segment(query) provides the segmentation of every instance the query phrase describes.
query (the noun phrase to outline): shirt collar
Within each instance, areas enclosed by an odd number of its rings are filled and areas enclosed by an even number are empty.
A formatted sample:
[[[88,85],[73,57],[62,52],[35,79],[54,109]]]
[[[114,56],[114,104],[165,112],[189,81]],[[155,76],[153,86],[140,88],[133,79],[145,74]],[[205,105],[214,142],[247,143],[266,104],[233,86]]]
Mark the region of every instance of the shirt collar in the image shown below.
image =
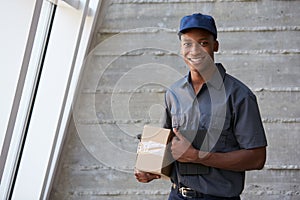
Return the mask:
[[[211,78],[211,79],[208,80],[207,83],[208,84],[212,86],[216,89],[218,89],[218,90],[222,88],[225,75],[226,71],[222,64],[220,63],[216,63],[216,66],[218,70],[216,71],[215,72]]]
[[[217,63],[215,64],[218,70],[216,71],[215,72],[211,78],[206,82],[207,84],[212,86],[216,89],[218,89],[218,90],[222,88],[223,83],[226,71],[222,64],[221,63]],[[187,76],[186,76],[184,80],[183,85],[192,83],[191,82],[191,78],[190,71]]]

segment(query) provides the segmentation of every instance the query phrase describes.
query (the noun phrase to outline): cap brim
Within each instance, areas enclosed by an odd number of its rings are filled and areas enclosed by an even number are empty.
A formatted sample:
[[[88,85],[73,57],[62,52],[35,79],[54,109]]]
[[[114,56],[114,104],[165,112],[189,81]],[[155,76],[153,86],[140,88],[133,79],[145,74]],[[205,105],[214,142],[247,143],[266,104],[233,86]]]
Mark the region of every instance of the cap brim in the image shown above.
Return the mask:
[[[187,30],[194,29],[200,29],[208,31],[210,33],[216,38],[216,35],[208,29],[207,28],[203,26],[204,27],[200,26],[196,26],[194,27],[190,27],[183,29],[178,32],[178,35],[184,34]]]

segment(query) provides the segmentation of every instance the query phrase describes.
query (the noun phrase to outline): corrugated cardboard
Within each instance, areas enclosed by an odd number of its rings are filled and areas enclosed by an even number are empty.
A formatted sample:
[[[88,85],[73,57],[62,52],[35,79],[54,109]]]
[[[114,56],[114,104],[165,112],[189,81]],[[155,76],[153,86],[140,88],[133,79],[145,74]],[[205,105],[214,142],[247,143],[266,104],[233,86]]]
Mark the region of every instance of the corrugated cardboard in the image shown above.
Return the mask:
[[[172,133],[170,129],[167,129],[149,126],[145,126],[142,134],[141,141],[139,144],[137,152],[136,169],[142,171],[160,175],[164,178],[169,177],[171,171],[173,160],[170,150],[170,145],[168,145],[172,137]]]

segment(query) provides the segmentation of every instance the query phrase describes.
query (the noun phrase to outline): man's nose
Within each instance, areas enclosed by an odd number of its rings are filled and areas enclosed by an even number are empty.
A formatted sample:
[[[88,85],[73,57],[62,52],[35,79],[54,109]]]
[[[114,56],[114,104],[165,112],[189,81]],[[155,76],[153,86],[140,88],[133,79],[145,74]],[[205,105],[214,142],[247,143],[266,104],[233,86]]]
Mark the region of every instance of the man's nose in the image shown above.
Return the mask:
[[[200,54],[204,52],[203,48],[200,44],[196,43],[195,42],[192,46],[192,48],[190,50],[191,53],[196,54]]]

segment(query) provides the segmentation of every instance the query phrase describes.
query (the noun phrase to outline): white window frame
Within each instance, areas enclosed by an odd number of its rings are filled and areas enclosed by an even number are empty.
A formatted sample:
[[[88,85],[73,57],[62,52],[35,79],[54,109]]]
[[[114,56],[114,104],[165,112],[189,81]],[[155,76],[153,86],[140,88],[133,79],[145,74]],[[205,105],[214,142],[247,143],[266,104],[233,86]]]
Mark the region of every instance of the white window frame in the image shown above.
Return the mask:
[[[61,150],[65,134],[70,117],[71,107],[84,58],[88,49],[101,2],[97,0],[68,1],[70,2],[57,1],[57,7],[51,33],[46,55],[35,101],[20,162],[15,181],[14,187],[12,188],[11,199],[47,199],[50,191],[57,164]],[[12,139],[8,148],[8,153],[0,188],[0,199],[7,199],[9,181],[13,174],[11,170],[16,158],[21,132],[23,128],[22,119],[23,113],[18,111],[14,124]],[[24,92],[27,92],[25,83],[24,89],[19,96],[17,95],[13,98],[20,98],[20,105],[12,105],[12,109],[18,109],[24,111],[22,102],[26,100]],[[36,1],[35,8],[40,5],[40,1]],[[30,76],[27,74],[26,81],[29,81]],[[27,40],[27,46],[33,45],[32,40],[30,45]],[[29,59],[34,59],[29,52]],[[77,4],[76,8],[71,6]],[[31,26],[31,31],[35,29]],[[32,19],[34,19],[34,13]]]

